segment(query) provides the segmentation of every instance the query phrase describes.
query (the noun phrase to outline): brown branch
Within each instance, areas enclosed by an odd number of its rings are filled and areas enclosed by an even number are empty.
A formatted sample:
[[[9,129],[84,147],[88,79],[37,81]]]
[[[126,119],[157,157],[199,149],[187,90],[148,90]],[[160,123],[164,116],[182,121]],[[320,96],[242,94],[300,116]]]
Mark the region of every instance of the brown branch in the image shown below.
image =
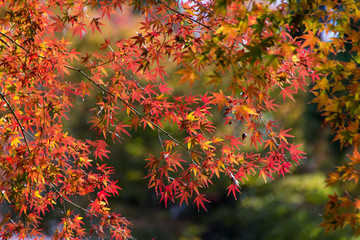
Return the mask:
[[[54,189],[63,201],[65,201],[75,207],[87,213],[88,214],[97,218],[101,220],[99,221],[103,221],[99,216],[92,212],[73,202],[67,198],[63,196],[61,192],[54,186],[54,184],[48,181],[49,185]],[[119,233],[125,238],[123,239],[130,239],[123,234],[124,230],[121,230],[114,226],[110,223],[107,223],[110,227]]]
[[[2,39],[0,39],[1,42],[5,44],[9,49],[11,47]]]
[[[178,140],[175,138],[168,132],[152,121],[133,107],[127,102],[123,99],[119,98],[121,102],[129,108],[137,115],[152,125],[157,129],[186,150],[194,153],[203,157],[205,157],[205,155],[187,147]],[[65,66],[66,68],[78,72],[104,92],[113,97],[115,97],[115,95],[111,93],[105,88],[101,85],[97,83],[90,77],[81,69],[80,69],[66,65]],[[1,32],[0,33],[0,34],[8,39],[14,44],[26,52],[29,53],[29,51],[12,39],[5,34]],[[38,57],[44,58],[46,58],[42,56]],[[16,117],[17,121],[19,120]],[[23,136],[25,136],[24,133]]]
[[[10,104],[3,94],[1,93],[0,92],[0,96],[7,105],[7,106],[11,112],[11,113],[14,117],[21,131],[26,145],[29,152],[30,152],[30,148],[26,137],[25,134],[24,128],[23,127],[15,113]]]
[[[19,47],[26,52],[29,53],[29,51],[15,41],[11,38],[9,37],[5,34],[1,32],[0,31],[0,35],[4,36],[5,37],[9,40],[14,44]],[[7,43],[6,45],[9,47],[9,46]],[[40,57],[42,57],[41,55]]]
[[[160,4],[164,6],[168,9],[181,16],[204,27],[211,31],[214,31],[209,27],[211,26],[208,26],[202,23],[197,20],[190,17],[176,10],[169,6],[161,0],[157,0]]]
[[[137,115],[152,125],[157,129],[168,137],[176,143],[184,148],[185,150],[190,151],[201,156],[205,157],[205,155],[187,147],[185,145],[175,138],[168,132],[158,125],[154,123],[154,122],[144,115],[137,110],[126,101],[122,98],[118,97],[123,104],[129,108]],[[113,97],[117,97],[112,93],[111,93],[105,88],[101,85],[95,82],[94,80],[81,70],[70,66],[64,66],[67,68],[71,70],[79,72],[82,75],[92,83],[107,94]]]

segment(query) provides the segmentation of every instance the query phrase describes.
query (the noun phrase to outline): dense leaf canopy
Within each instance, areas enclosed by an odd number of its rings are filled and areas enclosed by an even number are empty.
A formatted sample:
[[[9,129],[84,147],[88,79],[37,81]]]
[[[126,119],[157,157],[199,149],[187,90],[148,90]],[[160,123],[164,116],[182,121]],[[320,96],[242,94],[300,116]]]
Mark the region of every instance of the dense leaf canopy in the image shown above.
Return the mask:
[[[130,223],[119,213],[111,211],[108,198],[118,194],[120,188],[112,177],[114,169],[108,166],[108,151],[105,139],[111,138],[114,142],[131,141],[132,130],[150,129],[156,133],[162,150],[149,156],[146,160],[148,186],[156,192],[163,203],[194,204],[199,209],[205,209],[208,201],[206,191],[218,177],[228,182],[227,193],[236,199],[250,176],[259,176],[265,181],[284,176],[306,156],[300,145],[292,142],[291,130],[278,125],[272,118],[274,112],[281,107],[282,102],[295,101],[294,95],[312,86],[313,100],[324,117],[324,125],[330,125],[335,139],[350,150],[348,162],[330,173],[327,183],[331,185],[344,181],[358,183],[360,156],[358,149],[360,141],[360,94],[359,49],[360,3],[354,0],[278,1],[188,1],[62,0],[58,1],[22,0],[18,1],[0,0],[0,7],[0,118],[0,205],[10,209],[0,222],[0,235],[1,239],[39,237],[43,235],[39,226],[45,214],[60,205],[64,213],[52,239],[79,239],[93,235],[118,239],[131,239]],[[344,195],[330,195],[322,224],[327,231],[349,224],[357,235],[360,228],[359,214],[360,200],[345,188]],[[76,103],[91,97],[95,98],[89,128],[97,134],[96,138],[76,139],[64,127],[72,118],[71,111]],[[103,28],[126,8],[130,8],[141,16],[141,26],[133,36],[126,38],[117,38],[103,34]],[[101,39],[102,43],[93,48],[78,50],[70,43],[75,39],[82,39],[90,35]],[[177,87],[187,87],[187,92],[179,91],[168,82],[175,74],[179,78]],[[233,125],[241,126],[241,134],[229,130]],[[78,197],[83,197],[81,204],[74,201]],[[177,71],[170,70],[169,65],[176,67]]]

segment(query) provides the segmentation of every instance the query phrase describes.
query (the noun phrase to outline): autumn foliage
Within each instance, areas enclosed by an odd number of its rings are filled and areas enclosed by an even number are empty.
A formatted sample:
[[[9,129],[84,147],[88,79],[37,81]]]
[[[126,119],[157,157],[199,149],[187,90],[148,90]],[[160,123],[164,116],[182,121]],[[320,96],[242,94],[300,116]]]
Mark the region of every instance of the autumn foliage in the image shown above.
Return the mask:
[[[158,134],[162,151],[148,156],[147,161],[149,188],[153,188],[165,205],[170,201],[182,204],[194,204],[200,209],[205,209],[208,201],[204,189],[211,187],[213,179],[220,178],[228,183],[228,194],[236,198],[249,176],[259,176],[265,181],[284,176],[306,156],[300,146],[292,142],[291,129],[284,128],[271,119],[271,113],[280,107],[276,102],[293,101],[295,93],[308,90],[310,84],[319,110],[324,114],[325,124],[331,125],[335,138],[344,146],[350,145],[354,150],[349,155],[349,162],[329,175],[328,185],[343,181],[358,182],[360,155],[357,150],[360,142],[359,29],[360,10],[357,1],[286,1],[272,6],[254,1],[152,1],[38,0],[15,1],[1,0],[0,5],[1,16],[0,35],[0,144],[0,204],[9,208],[8,214],[2,217],[0,224],[1,239],[36,237],[42,236],[39,226],[45,214],[60,205],[64,214],[52,239],[79,239],[90,236],[110,236],[115,239],[131,238],[130,223],[121,215],[110,210],[108,198],[117,195],[120,188],[111,176],[115,171],[107,165],[108,150],[104,139],[110,138],[116,142],[121,142],[131,129],[150,128]],[[323,225],[328,230],[350,224],[358,233],[360,200],[346,193],[345,196],[330,195]],[[64,124],[72,119],[69,113],[76,101],[92,94],[97,96],[92,110],[91,129],[97,133],[97,139],[76,139],[64,130]],[[141,28],[129,39],[112,39],[102,35],[103,21],[121,13],[123,7],[130,7],[142,15]],[[179,84],[191,87],[196,84],[204,85],[203,90],[180,95],[168,86],[169,74],[165,66],[170,62],[178,67]],[[80,53],[70,43],[70,38],[82,38],[90,33],[103,38],[102,44],[95,49]],[[222,125],[241,124],[245,130],[239,135],[222,131],[216,126],[213,114],[222,113]],[[336,34],[332,41],[320,41],[319,32],[332,32]],[[344,51],[351,52],[351,60],[344,62],[336,57]],[[78,205],[72,198],[81,196],[87,199],[87,205]],[[250,145],[254,151],[244,153],[242,145]],[[92,226],[86,226],[84,219],[92,219]],[[78,75],[78,81],[70,80],[69,75]]]

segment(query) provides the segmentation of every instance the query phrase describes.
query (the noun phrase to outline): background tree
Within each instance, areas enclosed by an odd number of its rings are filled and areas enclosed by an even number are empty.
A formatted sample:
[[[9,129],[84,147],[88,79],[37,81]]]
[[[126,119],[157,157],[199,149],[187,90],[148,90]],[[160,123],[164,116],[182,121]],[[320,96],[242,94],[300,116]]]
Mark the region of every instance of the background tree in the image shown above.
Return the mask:
[[[108,157],[107,138],[117,142],[129,142],[135,130],[143,130],[157,137],[159,149],[147,157],[147,180],[165,206],[177,200],[180,206],[192,203],[199,209],[206,209],[209,201],[207,188],[221,180],[227,189],[227,194],[237,199],[243,185],[255,176],[259,176],[266,182],[284,175],[305,156],[299,144],[290,142],[290,129],[280,127],[273,121],[274,113],[284,101],[295,100],[294,95],[311,83],[316,97],[313,101],[324,114],[324,123],[330,123],[336,139],[344,146],[351,145],[350,163],[338,168],[328,179],[329,184],[348,180],[357,182],[358,142],[358,27],[359,4],[354,1],[284,2],[272,7],[262,3],[239,1],[189,1],[180,3],[176,1],[33,1],[1,1],[2,18],[1,31],[1,119],[0,198],[5,214],[2,219],[0,235],[6,240],[15,234],[21,238],[41,235],[40,225],[50,210],[61,207],[61,220],[52,234],[53,239],[96,236],[123,239],[131,237],[128,221],[118,213],[110,212],[108,197],[118,194],[117,180],[111,176],[114,170],[104,158]],[[349,224],[357,232],[358,199],[351,199],[350,194],[357,194],[356,188],[348,185],[345,196],[331,195],[323,224],[328,231]],[[141,26],[134,36],[118,38],[101,34],[112,19],[128,5],[139,14]],[[74,138],[67,130],[73,117],[85,102],[93,104],[89,124],[94,133]],[[104,39],[92,49],[85,48],[75,49],[69,41],[86,38],[91,34]],[[332,32],[336,35],[331,42],[320,42],[319,31]],[[340,51],[350,51],[352,60],[345,62],[338,57]],[[168,77],[175,72],[179,75],[179,87]]]

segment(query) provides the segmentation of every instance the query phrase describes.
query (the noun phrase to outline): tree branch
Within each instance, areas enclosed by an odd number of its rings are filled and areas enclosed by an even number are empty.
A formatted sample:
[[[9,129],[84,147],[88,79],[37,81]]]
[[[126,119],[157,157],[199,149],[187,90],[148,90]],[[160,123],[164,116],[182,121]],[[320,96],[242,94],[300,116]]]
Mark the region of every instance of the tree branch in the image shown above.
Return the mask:
[[[49,185],[55,190],[62,200],[63,200],[75,207],[87,213],[88,214],[97,218],[101,220],[99,221],[103,221],[99,216],[92,212],[73,202],[68,199],[62,195],[60,191],[55,187],[53,183],[48,181]],[[107,223],[110,227],[119,233],[125,238],[123,239],[130,239],[123,233],[124,231],[125,230],[121,230],[114,226],[110,223]],[[132,237],[131,239],[133,239]]]
[[[152,121],[137,110],[133,107],[127,102],[123,99],[119,97],[120,101],[129,108],[137,115],[141,117],[141,118],[145,120],[176,143],[182,147],[186,150],[194,153],[200,156],[205,157],[205,155],[187,147],[185,145],[175,138],[168,132]],[[115,97],[115,95],[111,93],[105,88],[101,85],[97,83],[82,70],[71,66],[65,65],[64,67],[71,70],[79,72],[82,75],[92,83],[98,87],[100,89],[109,95]],[[5,34],[1,32],[0,33],[0,34],[8,39],[14,44],[26,52],[29,53],[29,51],[12,39]],[[38,57],[42,58],[46,57],[40,56]],[[16,117],[17,121],[19,120]],[[23,132],[23,136],[25,136],[24,134]]]
[[[169,6],[161,0],[157,0],[157,2],[158,2],[162,5],[168,9],[181,16],[204,27],[211,31],[214,31],[209,27],[211,26],[208,26],[202,23],[197,20],[190,17],[176,10]]]
[[[0,92],[0,96],[7,105],[9,109],[11,112],[11,113],[14,117],[22,133],[22,135],[23,137],[28,150],[30,153],[30,148],[26,137],[25,134],[24,128],[23,127],[15,113],[10,104],[3,94],[1,93]]]
[[[141,113],[132,106],[122,98],[118,97],[123,104],[129,108],[137,115],[148,122],[149,123],[176,143],[181,146],[188,151],[190,151],[201,156],[205,157],[205,155],[187,147],[185,145],[175,138],[168,132],[158,125],[156,124],[147,117]],[[95,82],[94,80],[81,70],[73,67],[69,66],[66,65],[65,67],[71,70],[79,72],[82,75],[92,83],[107,94],[113,97],[117,97],[115,95],[111,93],[105,88],[101,85]]]

